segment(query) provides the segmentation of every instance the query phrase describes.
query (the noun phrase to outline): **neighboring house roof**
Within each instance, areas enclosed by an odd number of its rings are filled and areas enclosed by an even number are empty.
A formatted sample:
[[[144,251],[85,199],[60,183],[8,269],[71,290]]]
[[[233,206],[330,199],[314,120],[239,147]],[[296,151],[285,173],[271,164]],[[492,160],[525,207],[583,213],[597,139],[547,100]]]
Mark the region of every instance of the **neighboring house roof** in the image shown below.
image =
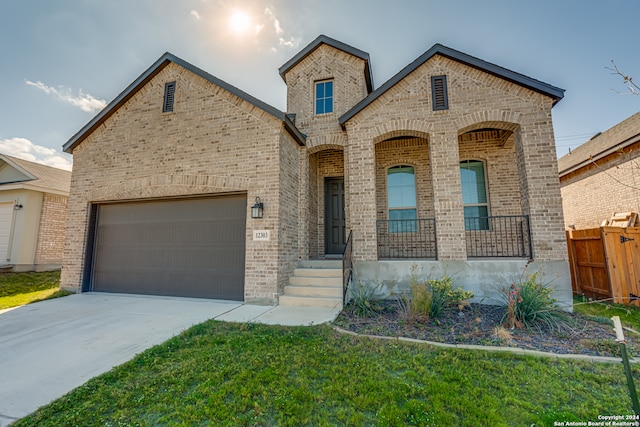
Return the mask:
[[[342,125],[362,110],[435,55],[440,55],[488,73],[498,77],[540,93],[553,99],[553,106],[564,97],[564,90],[524,75],[499,66],[439,44],[436,44],[369,95],[339,118],[339,123]]]
[[[64,170],[32,162],[6,155],[0,153],[0,169],[6,165],[14,169],[11,174],[4,174],[12,178],[0,179],[0,191],[20,189],[25,189],[55,194],[68,196],[70,187],[71,172]]]
[[[558,160],[558,168],[560,176],[567,174],[606,156],[635,143],[640,141],[640,111],[602,133],[597,134],[588,141],[584,143],[568,154],[565,155]]]
[[[166,52],[90,121],[63,145],[64,152],[69,153],[89,135],[112,115],[120,107],[125,103],[142,87],[166,67],[169,63],[175,63],[214,84],[270,114],[283,122],[286,130],[293,136],[300,145],[304,145],[305,137],[295,126],[289,117],[283,112],[263,102],[241,90],[221,80],[199,68],[181,59],[170,53]]]
[[[301,51],[279,68],[279,74],[284,79],[284,75],[292,68],[304,59],[323,44],[325,44],[359,58],[365,62],[365,78],[367,86],[367,93],[373,92],[373,78],[370,63],[369,54],[337,40],[331,38],[325,35],[320,35]]]

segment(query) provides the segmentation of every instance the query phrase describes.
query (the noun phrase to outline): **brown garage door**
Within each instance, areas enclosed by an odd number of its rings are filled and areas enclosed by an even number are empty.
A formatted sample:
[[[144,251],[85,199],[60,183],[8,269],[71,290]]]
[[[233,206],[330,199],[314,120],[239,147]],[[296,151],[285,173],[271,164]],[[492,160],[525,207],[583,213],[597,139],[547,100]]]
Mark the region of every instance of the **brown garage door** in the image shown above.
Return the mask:
[[[217,299],[244,300],[246,195],[233,195],[212,198],[180,199],[106,204],[98,205],[91,285],[92,291],[210,298]]]

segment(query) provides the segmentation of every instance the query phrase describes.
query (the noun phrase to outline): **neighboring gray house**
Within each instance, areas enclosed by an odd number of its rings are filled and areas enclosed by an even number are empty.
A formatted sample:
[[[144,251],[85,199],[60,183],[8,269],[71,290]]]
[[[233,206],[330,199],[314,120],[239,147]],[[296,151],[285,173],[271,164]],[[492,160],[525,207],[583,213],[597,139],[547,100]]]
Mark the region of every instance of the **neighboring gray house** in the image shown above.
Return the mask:
[[[61,268],[64,247],[65,229],[71,172],[47,166],[2,154],[0,154],[0,271],[43,271]]]

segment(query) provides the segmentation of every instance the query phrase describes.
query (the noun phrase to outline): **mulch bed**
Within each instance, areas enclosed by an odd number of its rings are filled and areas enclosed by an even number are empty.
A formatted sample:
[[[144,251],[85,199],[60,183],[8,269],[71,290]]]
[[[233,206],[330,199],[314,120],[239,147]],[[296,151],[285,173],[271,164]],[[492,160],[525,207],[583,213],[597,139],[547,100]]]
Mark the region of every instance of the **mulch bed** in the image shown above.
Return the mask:
[[[460,310],[458,307],[445,311],[440,318],[423,321],[408,321],[399,315],[395,301],[379,301],[376,314],[366,317],[359,317],[347,306],[333,323],[337,326],[350,331],[370,335],[413,338],[441,343],[512,347],[563,354],[578,354],[619,357],[619,346],[616,342],[612,324],[605,320],[574,313],[567,315],[567,320],[556,330],[550,330],[545,327],[512,329],[505,328],[502,322],[506,307],[481,304],[471,304]],[[640,337],[631,332],[625,332],[629,357],[636,357],[640,348]]]

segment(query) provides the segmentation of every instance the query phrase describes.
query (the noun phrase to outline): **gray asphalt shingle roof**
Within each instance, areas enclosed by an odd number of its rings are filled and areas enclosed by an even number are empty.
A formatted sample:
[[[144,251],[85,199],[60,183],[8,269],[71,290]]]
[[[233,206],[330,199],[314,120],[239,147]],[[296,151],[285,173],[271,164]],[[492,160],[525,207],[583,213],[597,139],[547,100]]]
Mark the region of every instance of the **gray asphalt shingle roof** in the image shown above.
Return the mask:
[[[25,172],[30,176],[22,182],[27,183],[31,186],[55,191],[68,193],[70,188],[71,172],[61,169],[52,167],[10,156],[4,154],[0,154],[0,160],[5,162],[13,167],[17,166],[21,172]],[[14,182],[10,183],[6,183],[0,182],[0,191],[3,187],[15,184]]]
[[[636,141],[640,141],[640,111],[602,133],[592,138],[578,147],[569,154],[562,156],[558,161],[558,169],[561,176],[577,169],[591,162],[591,159],[596,160],[607,155],[616,150]]]

